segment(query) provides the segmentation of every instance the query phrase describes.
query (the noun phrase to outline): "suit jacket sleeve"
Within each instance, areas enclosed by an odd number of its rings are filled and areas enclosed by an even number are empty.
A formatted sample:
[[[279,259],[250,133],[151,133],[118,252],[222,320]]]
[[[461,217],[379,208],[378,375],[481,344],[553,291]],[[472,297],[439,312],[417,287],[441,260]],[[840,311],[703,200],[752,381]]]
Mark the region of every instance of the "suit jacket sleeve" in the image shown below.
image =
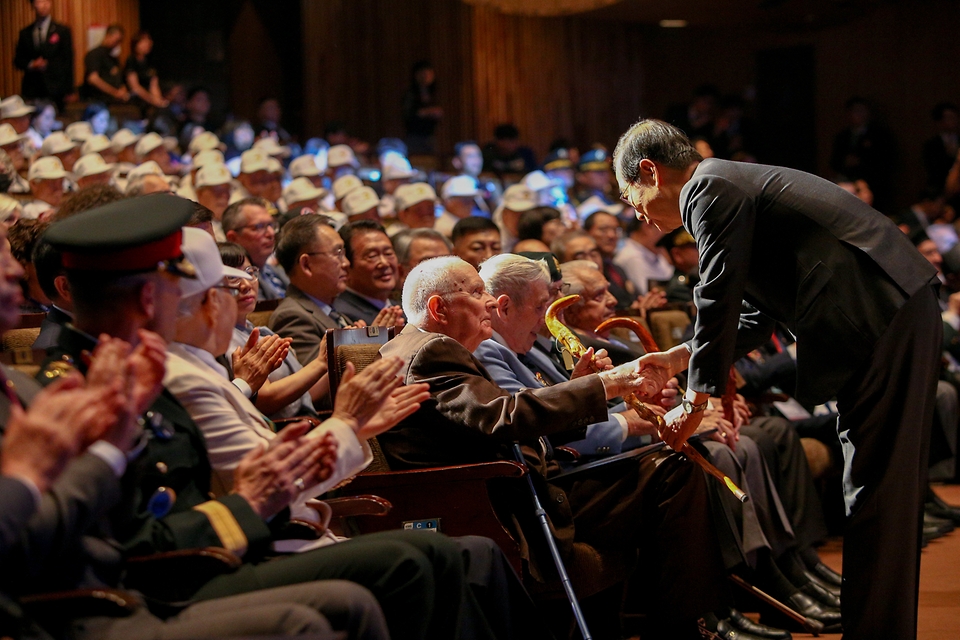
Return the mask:
[[[23,482],[13,478],[0,476],[0,558],[6,567],[6,557],[18,544],[29,520],[37,509],[32,493]]]
[[[315,321],[307,312],[297,309],[287,309],[279,308],[271,317],[268,325],[271,330],[285,338],[292,338],[291,346],[295,353],[298,360],[302,365],[306,365],[318,356],[320,343],[323,337],[322,333],[318,334],[318,328]]]
[[[29,63],[32,59],[36,58],[31,35],[32,27],[28,27],[20,31],[15,52],[14,63],[15,67],[21,71],[26,71]]]
[[[522,389],[512,394],[501,388],[488,377],[481,364],[458,343],[444,336],[427,342],[413,357],[410,363],[408,381],[428,382],[438,411],[452,421],[480,431],[484,434],[505,442],[536,439],[541,436],[581,429],[604,418],[606,414],[605,392],[598,376],[592,375],[550,387],[535,389]]]
[[[697,391],[717,396],[723,392],[730,367],[734,358],[756,213],[753,200],[730,181],[716,176],[694,177],[684,188],[686,200],[682,209],[684,225],[697,240],[701,280],[693,292],[698,311],[689,366],[689,387]]]

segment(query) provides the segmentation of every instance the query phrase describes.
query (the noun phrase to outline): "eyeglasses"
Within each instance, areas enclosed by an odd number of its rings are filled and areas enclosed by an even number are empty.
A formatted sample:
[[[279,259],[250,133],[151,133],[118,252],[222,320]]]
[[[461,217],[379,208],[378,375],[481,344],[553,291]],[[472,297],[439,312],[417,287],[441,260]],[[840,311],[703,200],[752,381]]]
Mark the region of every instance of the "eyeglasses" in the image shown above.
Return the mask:
[[[268,228],[272,229],[275,233],[278,229],[278,226],[276,222],[270,221],[272,222],[264,222],[253,224],[244,225],[239,228],[244,229],[249,229],[253,231],[258,234],[264,233]]]
[[[575,260],[581,260],[588,259],[588,257],[595,258],[602,256],[601,252],[596,248],[588,251],[583,251],[574,253],[572,257]]]
[[[241,291],[239,287],[225,284],[216,285],[212,288],[220,289],[225,291],[234,298],[239,298]],[[225,280],[228,282],[231,280],[240,280],[238,279],[231,278]]]
[[[628,199],[628,191],[630,187],[630,183],[627,183],[623,190],[620,191],[619,198],[621,202],[628,206],[632,209],[636,209],[636,205]]]
[[[326,255],[334,258],[338,260],[342,260],[344,255],[344,248],[345,247],[341,246],[336,249],[328,252],[326,251],[306,252],[302,255],[314,256],[315,255]]]
[[[249,266],[241,270],[254,278],[258,277],[260,272],[259,268],[255,266]]]

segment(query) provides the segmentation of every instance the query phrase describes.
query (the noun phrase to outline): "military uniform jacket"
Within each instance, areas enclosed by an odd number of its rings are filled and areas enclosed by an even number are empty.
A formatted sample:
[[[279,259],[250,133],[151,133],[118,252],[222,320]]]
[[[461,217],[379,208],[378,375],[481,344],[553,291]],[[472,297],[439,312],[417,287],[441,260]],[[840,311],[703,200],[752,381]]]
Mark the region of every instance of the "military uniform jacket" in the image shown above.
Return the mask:
[[[141,455],[130,463],[121,481],[124,497],[131,506],[111,512],[112,533],[129,555],[144,555],[157,552],[209,546],[223,547],[241,556],[249,550],[265,550],[271,540],[271,532],[264,520],[254,512],[245,499],[235,494],[210,500],[211,469],[202,433],[186,411],[165,389],[143,417],[148,433],[147,443]],[[37,376],[43,385],[52,382],[65,367],[82,366],[82,353],[94,350],[95,342],[91,337],[68,325],[61,332],[58,345],[49,351],[49,360]],[[175,491],[175,501],[169,513],[158,519],[147,507],[162,486]]]
[[[902,305],[915,293],[936,281],[935,270],[891,221],[849,193],[821,178],[791,169],[710,159],[700,163],[679,195],[683,225],[697,241],[701,281],[693,292],[698,311],[689,367],[691,388],[717,396],[723,391],[729,368],[736,358],[768,340],[777,320],[783,323],[797,339],[797,399],[817,405],[834,396],[873,353],[874,346]]]

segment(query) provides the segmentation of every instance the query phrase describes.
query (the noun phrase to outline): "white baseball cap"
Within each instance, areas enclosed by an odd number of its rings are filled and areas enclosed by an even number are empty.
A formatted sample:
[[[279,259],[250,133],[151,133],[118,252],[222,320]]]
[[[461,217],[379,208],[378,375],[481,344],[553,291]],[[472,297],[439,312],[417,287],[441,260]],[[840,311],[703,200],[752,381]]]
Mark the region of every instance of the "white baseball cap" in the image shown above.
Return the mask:
[[[200,170],[199,169],[210,164],[226,164],[222,152],[217,149],[209,149],[196,153],[192,159],[192,168]]]
[[[355,167],[359,167],[359,162],[350,146],[343,144],[335,145],[329,149],[327,161],[328,167],[333,168],[348,165]]]
[[[348,193],[344,198],[342,204],[342,212],[348,216],[364,213],[371,209],[379,206],[380,201],[375,191],[369,187],[362,186]]]
[[[128,147],[137,143],[141,136],[134,133],[130,129],[124,128],[116,132],[111,139],[111,145],[115,153],[119,153]]]
[[[157,148],[164,146],[164,139],[158,134],[153,131],[142,136],[136,144],[135,153],[140,157],[145,156]]]
[[[232,180],[232,176],[226,165],[222,163],[213,163],[205,165],[197,172],[196,177],[195,189],[230,184]]]
[[[259,171],[269,171],[268,156],[259,149],[252,148],[244,152],[241,156],[240,169],[240,173],[249,174]]]
[[[164,174],[160,166],[156,162],[151,160],[143,163],[128,172],[127,177],[129,182],[133,182],[137,178],[148,175],[156,175],[164,178]]]
[[[115,165],[106,163],[98,153],[91,153],[81,156],[75,163],[73,169],[74,176],[78,179],[111,171]]]
[[[24,139],[28,136],[25,134],[17,134],[13,126],[8,123],[0,124],[0,146],[5,146]]]
[[[350,174],[339,177],[333,182],[332,187],[335,200],[339,200],[343,198],[348,194],[353,191],[364,186],[361,180],[357,176]]]
[[[77,143],[72,140],[63,132],[53,132],[45,138],[40,149],[41,156],[50,156],[69,151],[77,147]]]
[[[55,156],[47,156],[36,159],[31,165],[28,172],[28,180],[31,181],[38,179],[44,180],[49,179],[62,179],[67,175],[59,158]]]
[[[18,211],[22,214],[22,204],[17,200],[4,194],[0,194],[0,222],[8,220],[14,213]]]
[[[322,188],[315,187],[309,178],[301,177],[293,180],[283,191],[283,197],[286,203],[288,204],[323,198],[327,195],[327,191]]]
[[[443,199],[454,197],[475,197],[479,192],[476,181],[473,177],[465,175],[460,175],[451,178],[444,183],[441,191]]]
[[[287,146],[281,146],[274,138],[267,136],[256,141],[253,146],[254,149],[258,149],[267,155],[273,157],[280,157],[285,158],[290,156],[291,152],[290,148]]]
[[[383,155],[382,168],[382,180],[394,180],[412,178],[416,173],[413,169],[408,159],[396,152],[389,152]]]
[[[437,198],[434,190],[429,184],[422,182],[399,186],[394,195],[396,202],[396,211],[401,211],[409,208],[423,201],[435,201]]]
[[[509,187],[504,193],[502,201],[502,208],[508,210],[516,212],[522,212],[530,210],[538,206],[538,200],[535,192],[523,184],[516,184]]]
[[[267,170],[272,174],[278,174],[282,175],[284,173],[284,169],[282,163],[274,157],[270,156],[267,159]]]
[[[289,168],[291,178],[319,176],[321,172],[314,155],[307,154],[296,158],[290,163]]]
[[[68,138],[80,144],[91,138],[94,134],[91,124],[86,121],[78,121],[68,124],[64,131],[64,132]]]
[[[552,178],[548,177],[543,171],[537,170],[526,175],[523,180],[523,184],[532,191],[537,192],[552,188],[563,184],[560,179]]]
[[[624,205],[619,203],[609,204],[609,205],[598,196],[592,196],[579,205],[576,209],[579,218],[584,219],[596,212],[601,211],[617,217],[624,210]]]
[[[24,100],[18,95],[12,95],[0,101],[0,118],[4,119],[21,117],[37,111],[35,107],[25,104]]]
[[[81,148],[81,154],[86,155],[93,153],[98,153],[112,148],[109,138],[102,134],[98,134],[90,137],[85,140]]]
[[[209,131],[202,131],[191,139],[188,146],[188,152],[195,156],[203,151],[222,149],[224,146],[216,135]]]
[[[191,227],[183,227],[182,232],[182,242],[181,246],[184,257],[194,266],[196,273],[196,279],[180,278],[181,299],[207,291],[221,283],[224,277],[252,280],[253,276],[239,269],[224,266],[216,242],[211,235],[202,229]]]

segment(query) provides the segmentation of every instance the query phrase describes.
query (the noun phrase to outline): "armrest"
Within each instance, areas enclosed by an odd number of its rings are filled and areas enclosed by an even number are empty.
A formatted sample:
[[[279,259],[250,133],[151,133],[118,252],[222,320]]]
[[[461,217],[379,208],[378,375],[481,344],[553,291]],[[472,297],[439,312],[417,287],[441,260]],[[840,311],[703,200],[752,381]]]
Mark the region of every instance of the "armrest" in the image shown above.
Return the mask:
[[[554,449],[554,458],[559,461],[566,462],[572,462],[578,460],[581,456],[580,452],[572,448],[565,446],[556,446]]]
[[[136,594],[121,590],[104,588],[102,589],[86,589],[36,594],[21,597],[18,601],[31,618],[42,622],[44,626],[58,625],[63,622],[82,617],[98,616],[111,617],[126,617],[144,604]]]
[[[351,493],[365,487],[377,487],[386,485],[392,487],[425,485],[435,485],[439,483],[464,482],[502,478],[521,478],[526,472],[525,467],[514,461],[497,461],[493,462],[397,471],[365,473],[355,476],[350,484]],[[374,490],[362,493],[376,493]]]
[[[304,421],[310,423],[310,429],[315,428],[321,424],[322,420],[320,420],[311,416],[298,416],[300,417],[283,418],[277,419],[272,421],[278,431],[291,424]]]
[[[243,564],[239,557],[223,548],[213,547],[195,549],[187,549],[128,558],[126,565],[125,585],[141,592],[155,600],[171,603],[188,600],[202,586],[215,577],[233,572]]]
[[[339,518],[366,515],[380,516],[388,513],[393,506],[389,501],[374,495],[359,495],[348,497],[332,498],[323,500],[332,510],[332,518]],[[318,501],[309,500],[305,503],[309,507],[313,507],[313,503]]]

